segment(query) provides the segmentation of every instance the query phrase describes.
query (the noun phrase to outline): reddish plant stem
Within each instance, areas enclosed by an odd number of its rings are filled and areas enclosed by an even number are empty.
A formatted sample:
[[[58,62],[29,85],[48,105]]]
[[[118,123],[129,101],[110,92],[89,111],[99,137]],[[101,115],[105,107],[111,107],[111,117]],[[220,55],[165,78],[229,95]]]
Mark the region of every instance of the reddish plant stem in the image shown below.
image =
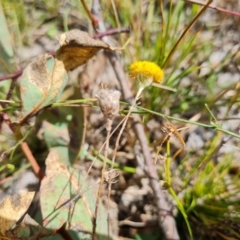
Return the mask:
[[[44,176],[39,166],[30,149],[27,143],[26,142],[22,142],[21,145],[21,147],[24,153],[31,165],[35,174],[36,174],[40,181],[43,177]],[[21,133],[18,133],[18,129],[17,128],[11,121],[7,113],[2,112],[0,116],[4,122],[8,125],[11,130],[15,135],[17,140],[21,140],[22,136],[21,137]]]
[[[22,150],[30,163],[32,167],[35,174],[36,174],[40,181],[42,180],[44,176],[39,166],[30,149],[27,143],[26,142],[22,142],[21,145]]]
[[[211,4],[207,7],[221,12],[222,12],[232,15],[234,15],[240,17],[240,13],[238,12],[232,11],[219,7],[216,6],[212,4]],[[206,4],[206,2],[204,2],[196,0],[186,0],[184,1],[189,3],[196,4],[203,6],[207,5]]]
[[[85,1],[86,0],[81,0],[83,6],[90,20],[91,20],[92,24],[95,29],[98,27],[98,21],[91,12],[88,7]]]
[[[13,181],[13,177],[11,176],[9,177],[7,177],[1,180],[0,181],[0,186],[4,184],[9,181]]]
[[[8,92],[6,98],[6,100],[10,100],[12,96],[13,91],[16,85],[17,77],[16,78],[12,78],[12,81]],[[7,108],[9,104],[7,101],[6,103],[2,103],[3,108]]]
[[[125,33],[129,33],[131,29],[130,26],[128,27],[124,27],[115,29],[111,29],[106,31],[102,33],[99,33],[93,36],[94,39],[101,38],[105,36],[116,35],[114,34]]]
[[[13,133],[17,132],[16,131],[16,127],[15,126],[11,121],[7,113],[2,112],[0,115],[2,120],[3,121],[7,124]]]
[[[17,78],[13,78],[8,92],[6,98],[6,100],[10,100],[12,96],[13,91],[16,85],[16,82]]]
[[[17,78],[22,74],[23,70],[22,68],[21,70],[19,70],[16,72],[12,74],[5,75],[1,77],[0,76],[0,81],[13,79]]]

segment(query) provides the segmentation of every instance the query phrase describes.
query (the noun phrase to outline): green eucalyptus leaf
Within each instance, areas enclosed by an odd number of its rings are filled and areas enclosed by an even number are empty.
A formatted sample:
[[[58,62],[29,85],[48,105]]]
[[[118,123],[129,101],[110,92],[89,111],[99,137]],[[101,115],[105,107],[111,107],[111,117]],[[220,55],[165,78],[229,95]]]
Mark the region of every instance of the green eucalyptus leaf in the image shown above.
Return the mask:
[[[55,149],[59,154],[60,161],[65,163],[67,165],[72,165],[78,157],[81,147],[83,141],[84,131],[84,109],[80,107],[60,107],[58,108],[48,109],[39,116],[38,121],[41,125],[40,130],[42,137],[45,141],[49,149]],[[74,94],[69,99],[80,99],[81,95],[78,89],[74,88]]]
[[[41,57],[35,61],[29,64],[25,69],[21,77],[20,82],[20,93],[22,101],[22,112],[23,118],[20,122],[24,122],[26,118],[34,115],[38,111],[44,107],[49,105],[57,101],[63,90],[67,82],[68,78],[67,73],[62,64],[49,54],[46,54]]]
[[[44,227],[51,229],[60,229],[65,223],[66,229],[76,230],[80,233],[82,233],[82,237],[86,237],[86,234],[91,235],[92,229],[92,220],[94,216],[98,189],[98,184],[90,181],[82,176],[79,170],[69,167],[68,169],[65,164],[61,163],[57,151],[53,150],[49,154],[46,163],[46,177],[42,180],[40,190],[40,200]],[[100,200],[99,202],[97,220],[96,239],[105,239],[108,234],[107,211]]]

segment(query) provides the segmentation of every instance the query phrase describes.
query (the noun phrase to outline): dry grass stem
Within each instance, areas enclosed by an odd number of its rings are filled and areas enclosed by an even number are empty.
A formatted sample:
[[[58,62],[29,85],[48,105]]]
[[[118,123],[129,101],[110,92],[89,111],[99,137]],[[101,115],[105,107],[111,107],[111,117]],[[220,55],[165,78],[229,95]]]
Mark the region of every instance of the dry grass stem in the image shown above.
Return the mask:
[[[164,119],[161,128],[161,130],[164,134],[165,135],[163,140],[161,142],[158,148],[154,162],[155,164],[157,163],[157,159],[160,152],[162,148],[162,145],[167,141],[169,141],[170,137],[174,135],[174,136],[178,137],[177,138],[180,142],[182,146],[182,147],[177,150],[174,154],[172,158],[172,162],[184,149],[185,145],[185,143],[181,135],[178,130],[174,127],[174,125],[170,123],[171,122],[166,119]]]
[[[134,120],[136,123],[134,126],[139,140],[142,147],[143,154],[145,159],[148,170],[148,174],[155,197],[156,203],[159,213],[159,223],[167,239],[176,239],[176,240],[180,239],[179,235],[177,230],[175,221],[171,213],[170,207],[168,205],[164,197],[161,187],[159,183],[158,175],[153,161],[144,130],[143,126],[141,123],[141,119],[138,115],[134,115]],[[122,88],[123,95],[125,100],[129,101],[130,99],[134,99],[132,94],[129,88],[128,81],[125,74],[122,66],[118,60],[116,53],[112,52],[108,52],[106,53],[115,72],[117,78]],[[98,0],[93,0],[92,5],[92,12],[99,22],[99,29],[102,31],[106,31],[106,29],[102,18],[100,5]],[[106,37],[102,38],[109,44],[109,39]]]

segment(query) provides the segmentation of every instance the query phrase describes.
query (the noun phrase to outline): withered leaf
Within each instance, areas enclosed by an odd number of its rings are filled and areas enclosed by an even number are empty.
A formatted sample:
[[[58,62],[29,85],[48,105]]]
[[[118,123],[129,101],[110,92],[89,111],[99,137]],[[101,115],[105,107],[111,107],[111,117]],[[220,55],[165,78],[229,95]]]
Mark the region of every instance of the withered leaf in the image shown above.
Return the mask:
[[[34,115],[38,111],[44,107],[49,105],[53,103],[58,99],[64,88],[67,82],[68,78],[67,73],[64,67],[62,62],[56,61],[53,57],[48,54],[46,54],[35,61],[29,64],[25,69],[21,77],[20,82],[20,94],[22,102],[22,118],[19,122],[24,122],[27,118]]]
[[[25,214],[29,207],[33,199],[35,192],[26,192],[28,193],[17,194],[12,196],[8,196],[4,198],[2,202],[0,204],[0,233],[4,236],[5,236],[7,231],[12,228],[21,217]]]
[[[65,33],[60,36],[60,47],[57,52],[55,58],[47,54],[34,61],[27,66],[22,75],[20,81],[20,95],[22,102],[22,114],[20,123],[24,123],[28,118],[32,116],[41,109],[57,101],[62,93],[67,83],[68,77],[67,72],[85,63],[89,59],[98,51],[101,49],[111,49],[109,45],[100,40],[96,40],[90,37],[88,33],[78,30],[72,30]]]
[[[48,236],[53,234],[53,232],[52,230],[48,230],[39,225],[36,221],[27,214],[26,214],[19,224],[12,230],[7,232],[6,236],[7,238],[5,239],[17,239],[15,238],[22,239],[28,239],[33,240],[41,238],[38,236]],[[1,240],[1,236],[0,238]]]
[[[63,62],[67,71],[72,70],[77,67],[83,64],[101,49],[110,49],[109,45],[104,42],[100,40],[94,39],[86,32],[75,29],[61,35],[60,38],[59,42],[60,44],[60,48],[57,53],[57,58]]]

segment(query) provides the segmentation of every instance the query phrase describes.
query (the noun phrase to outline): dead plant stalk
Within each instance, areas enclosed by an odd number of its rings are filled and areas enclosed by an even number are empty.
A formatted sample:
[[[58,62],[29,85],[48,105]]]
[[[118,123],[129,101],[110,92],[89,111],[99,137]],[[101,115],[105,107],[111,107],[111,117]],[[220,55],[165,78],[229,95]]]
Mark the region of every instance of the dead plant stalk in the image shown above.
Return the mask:
[[[155,198],[156,203],[159,213],[159,223],[167,239],[176,239],[176,240],[180,239],[176,226],[175,220],[172,215],[170,209],[165,199],[160,185],[156,168],[154,165],[153,161],[144,130],[142,123],[141,125],[141,120],[139,115],[134,115],[134,122],[135,122],[134,126],[139,140],[142,147],[143,154],[145,159],[148,171],[147,175],[148,174]],[[124,72],[123,68],[118,60],[116,53],[106,52],[110,62],[115,72],[117,78],[122,88],[123,95],[125,100],[129,102],[129,99],[134,99],[128,85],[128,80]],[[92,12],[94,16],[98,21],[99,31],[105,31],[106,29],[104,23],[102,19],[101,10],[99,0],[93,0],[92,5]],[[103,40],[109,43],[110,42],[109,38],[105,36]]]

